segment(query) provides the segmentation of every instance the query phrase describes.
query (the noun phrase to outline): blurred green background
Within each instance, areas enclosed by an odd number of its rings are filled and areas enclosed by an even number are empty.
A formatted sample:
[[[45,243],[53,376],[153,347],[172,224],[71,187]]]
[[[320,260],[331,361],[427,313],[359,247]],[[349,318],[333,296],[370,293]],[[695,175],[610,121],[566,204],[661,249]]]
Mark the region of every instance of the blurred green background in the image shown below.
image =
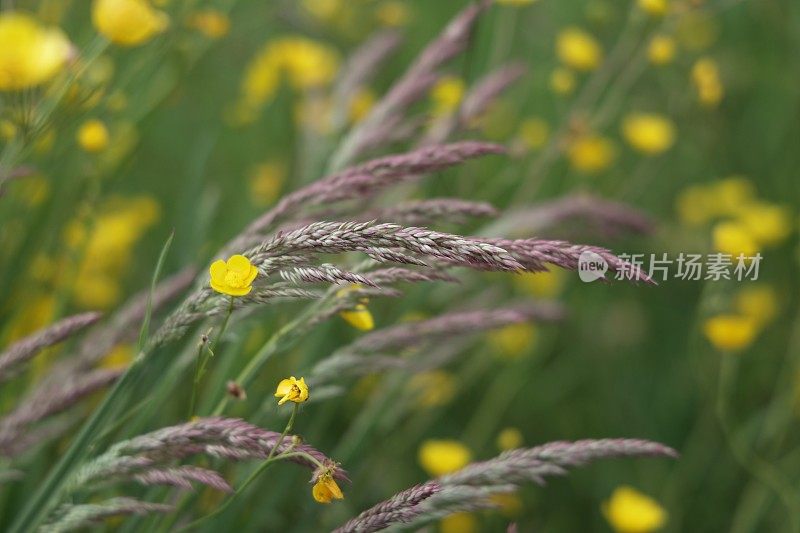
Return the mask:
[[[449,72],[466,86],[511,59],[525,63],[528,73],[500,97],[472,130],[456,137],[489,139],[516,147],[510,157],[490,157],[425,179],[412,192],[414,198],[452,196],[491,202],[503,212],[581,191],[628,204],[653,217],[653,235],[607,238],[588,227],[551,230],[540,236],[604,245],[619,253],[709,253],[720,246],[714,238],[731,175],[744,177],[748,200],[781,207],[787,230],[764,247],[759,280],[773,313],[739,349],[724,350],[703,332],[709,318],[737,310],[737,296],[754,282],[666,280],[655,286],[583,283],[569,271],[538,284],[510,276],[464,273],[461,286],[409,286],[402,298],[369,303],[378,328],[407,318],[545,296],[561,299],[570,314],[564,323],[490,334],[469,342],[463,354],[433,377],[442,397],[420,401],[406,374],[390,374],[353,381],[345,397],[306,406],[295,427],[305,440],[339,460],[352,476],[343,502],[320,508],[308,495],[305,479],[290,466],[278,465],[217,521],[217,527],[304,531],[327,529],[428,476],[416,458],[425,439],[457,439],[479,460],[497,455],[497,435],[505,428],[518,428],[526,445],[583,438],[632,437],[662,441],[681,452],[680,460],[618,460],[597,464],[521,492],[518,509],[474,515],[476,531],[502,531],[511,520],[523,531],[609,531],[601,506],[619,485],[629,485],[655,499],[670,515],[663,531],[791,531],[800,527],[800,455],[797,451],[800,365],[796,238],[800,156],[800,3],[787,0],[671,1],[666,16],[654,16],[632,1],[538,2],[523,6],[495,5],[481,18],[467,53],[451,62]],[[34,148],[13,163],[33,165],[37,176],[9,183],[0,205],[0,270],[4,278],[0,312],[0,341],[6,342],[66,314],[86,308],[114,307],[148,284],[160,248],[172,229],[176,236],[164,270],[172,273],[189,264],[205,269],[211,254],[281,195],[321,176],[342,132],[298,116],[311,97],[284,81],[245,123],[235,117],[246,69],[261,48],[286,36],[304,36],[333,51],[340,64],[380,25],[397,26],[404,42],[377,73],[368,90],[378,99],[425,45],[467,1],[176,1],[163,5],[173,21],[168,31],[140,48],[107,48],[99,61],[114,71],[97,83],[100,103],[61,105],[52,116],[50,146]],[[151,224],[139,205],[130,216],[142,224],[131,236],[125,263],[112,269],[120,290],[82,303],[74,297],[67,228],[78,219],[125,211],[111,199],[144,197],[159,205]],[[278,377],[297,374],[361,334],[338,319],[322,324],[289,353],[270,362],[257,386],[229,413],[278,430],[284,418],[269,400]],[[553,90],[553,72],[564,67],[556,48],[559,33],[576,26],[596,37],[605,58],[593,70],[573,72],[575,88],[565,95]],[[13,2],[16,7],[62,27],[81,51],[96,42],[87,1]],[[265,309],[237,326],[223,366],[241,369],[257,342],[303,308],[299,303]],[[675,143],[658,155],[645,155],[627,142],[621,125],[631,113],[656,113],[674,123]],[[609,140],[614,155],[607,164],[586,173],[570,161],[570,147],[590,133]],[[725,95],[713,106],[699,101],[693,70],[703,57],[715,63]],[[174,390],[176,401],[134,427],[140,432],[181,421],[190,387],[189,377]],[[63,447],[56,442],[45,449],[13,493],[0,489],[7,514]],[[92,117],[105,121],[112,148],[88,155],[75,139],[81,124]],[[229,16],[230,29],[211,37],[187,23],[200,7]],[[675,59],[659,67],[648,62],[648,45],[656,34],[675,39]],[[436,227],[462,234],[479,233],[484,221]],[[537,124],[541,142],[524,137],[525,122]],[[421,114],[437,108],[433,95],[415,106]],[[707,194],[685,211],[687,190]],[[221,386],[227,377],[212,367],[209,382]],[[199,499],[210,507],[217,497],[204,490]],[[152,518],[127,527],[155,527]],[[97,91],[85,80],[86,99]],[[124,95],[125,105],[114,105],[115,94]],[[14,402],[3,390],[2,406]]]

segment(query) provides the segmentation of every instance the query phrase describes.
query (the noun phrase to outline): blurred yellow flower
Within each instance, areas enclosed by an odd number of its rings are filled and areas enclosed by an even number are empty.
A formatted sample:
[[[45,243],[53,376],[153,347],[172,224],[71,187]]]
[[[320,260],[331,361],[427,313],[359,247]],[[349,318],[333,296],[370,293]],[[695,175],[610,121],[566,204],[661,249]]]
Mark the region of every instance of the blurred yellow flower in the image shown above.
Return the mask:
[[[606,138],[595,134],[587,134],[572,141],[567,148],[567,156],[572,167],[581,172],[590,174],[602,172],[610,167],[613,163],[616,157],[616,149],[613,142]]]
[[[586,71],[593,70],[598,67],[602,60],[603,56],[602,48],[592,35],[577,27],[570,27],[560,32],[557,37],[556,44],[556,50],[558,57],[562,63],[571,68],[580,71]]]
[[[232,256],[226,261],[220,259],[212,263],[209,270],[210,274],[210,286],[215,290],[223,294],[234,296],[243,296],[249,294],[252,289],[252,283],[258,274],[258,269],[252,265],[249,259],[242,255],[237,254]]]
[[[666,35],[656,35],[651,40],[648,46],[647,53],[649,61],[653,64],[660,66],[668,64],[672,62],[676,54],[677,46],[674,38]]]
[[[433,114],[439,116],[452,114],[456,110],[460,104],[464,95],[465,89],[464,81],[460,78],[453,76],[444,76],[435,84],[431,91],[431,98],[433,106]]]
[[[541,272],[521,273],[513,278],[514,283],[522,290],[534,296],[549,298],[557,297],[561,292],[567,280],[566,271],[559,268],[551,266],[549,271]]]
[[[13,11],[0,12],[0,91],[19,90],[40,85],[54,77],[65,65],[73,53],[73,48],[66,36],[60,29],[53,27],[48,28],[41,25],[31,16]]]
[[[576,80],[573,72],[565,68],[556,68],[551,74],[549,81],[550,88],[556,94],[564,96],[571,94],[574,90],[576,85]]]
[[[507,517],[512,518],[520,515],[523,509],[523,503],[519,495],[515,492],[508,493],[498,493],[493,495],[489,498],[490,504],[497,506],[502,514]]]
[[[721,101],[724,95],[724,91],[716,62],[710,58],[705,57],[697,60],[693,66],[691,72],[692,81],[701,104],[708,107],[714,107]]]
[[[738,220],[759,244],[765,246],[775,246],[786,240],[793,230],[792,217],[791,213],[787,207],[761,202],[757,202],[747,206],[738,214]]]
[[[315,501],[319,503],[328,504],[334,499],[342,499],[345,497],[330,471],[327,471],[320,476],[312,488],[312,495]]]
[[[746,257],[756,256],[754,255],[761,250],[758,243],[750,231],[744,224],[734,221],[723,221],[715,225],[712,232],[713,248],[720,252],[731,255],[735,258],[742,253]]]
[[[353,308],[345,310],[339,312],[340,317],[357,329],[364,331],[368,331],[374,329],[374,320],[372,315],[367,306],[368,298],[360,298],[358,302]],[[336,296],[341,298],[346,297],[348,293],[359,289],[361,285],[355,284],[338,291]]]
[[[283,163],[275,161],[268,161],[258,165],[250,172],[249,179],[250,198],[256,206],[265,206],[272,203],[278,198],[284,183],[286,175],[286,170]]]
[[[768,285],[755,285],[745,287],[735,296],[735,308],[738,313],[754,320],[761,326],[769,323],[778,315],[779,309],[778,296],[774,288]]]
[[[135,353],[134,347],[129,344],[121,344],[114,347],[100,362],[100,367],[108,369],[123,369],[128,367],[133,360]]]
[[[408,385],[409,393],[413,396],[418,407],[425,408],[437,407],[449,403],[455,395],[457,390],[457,379],[450,373],[443,370],[434,370],[416,374],[409,380]]]
[[[731,314],[724,314],[712,317],[706,320],[703,325],[703,331],[706,337],[713,346],[720,350],[729,351],[736,351],[745,349],[751,345],[757,335],[759,328],[759,324],[757,320],[750,316]]]
[[[331,20],[339,13],[342,8],[343,0],[302,0],[302,5],[305,10],[314,17],[323,20]]]
[[[521,447],[524,441],[523,435],[519,429],[514,427],[503,428],[496,438],[496,444],[499,450],[505,451]]]
[[[291,377],[280,381],[274,395],[276,398],[280,398],[277,405],[283,405],[285,402],[290,401],[296,403],[304,403],[309,397],[309,390],[302,376],[299,380],[292,376]]]
[[[650,15],[658,17],[665,15],[667,12],[669,7],[668,0],[638,0],[638,6],[644,11]]]
[[[334,78],[338,69],[338,55],[328,46],[303,37],[291,36],[268,42],[259,51],[246,68],[241,87],[242,101],[237,112],[238,118],[246,123],[247,114],[252,114],[273,98],[281,80],[284,76],[295,90],[303,90],[320,88],[330,83]]]
[[[618,533],[649,533],[657,530],[664,526],[667,520],[667,513],[659,503],[650,497],[628,486],[621,486],[615,489],[608,501],[604,502],[602,509],[604,515],[611,526]]]
[[[464,512],[458,512],[446,516],[439,521],[439,533],[473,533],[478,531],[478,523],[476,518],[472,513]]]
[[[374,105],[376,100],[376,97],[374,92],[368,88],[363,87],[358,89],[352,97],[349,103],[348,117],[351,123],[358,123],[366,117]]]
[[[79,128],[77,132],[77,138],[79,146],[86,152],[94,153],[102,151],[108,147],[110,136],[107,128],[102,121],[95,119],[91,119],[84,122]]]
[[[114,44],[125,46],[135,46],[143,44],[165,30],[169,24],[169,18],[166,13],[155,9],[151,6],[148,0],[94,0],[92,7],[92,21],[98,32]]]
[[[378,6],[375,12],[375,17],[380,24],[390,27],[398,27],[406,25],[412,17],[408,6],[405,2],[394,0],[384,2]]]
[[[230,19],[226,14],[220,11],[212,9],[199,10],[193,13],[188,17],[187,24],[190,28],[196,29],[210,39],[219,39],[227,35],[230,29]]]
[[[532,4],[539,0],[495,0],[495,3],[501,5],[520,6],[524,6]]]
[[[9,141],[16,137],[18,133],[18,129],[16,125],[11,121],[7,119],[2,119],[0,122],[0,139],[5,141]]]
[[[430,439],[423,442],[418,453],[418,460],[421,467],[431,476],[436,477],[451,473],[464,467],[471,461],[472,455],[468,448],[458,441],[454,440],[442,440]]]
[[[527,149],[534,150],[542,147],[547,141],[549,137],[549,133],[550,129],[548,124],[545,120],[538,117],[531,117],[524,120],[519,126],[518,137]]]
[[[635,149],[647,155],[656,155],[667,151],[674,144],[676,133],[674,123],[668,118],[662,115],[647,113],[635,113],[624,117],[622,125],[622,133],[627,142]]]
[[[501,357],[512,359],[518,358],[528,353],[534,345],[537,335],[537,331],[535,325],[527,323],[521,323],[517,324],[512,324],[491,332],[488,335],[489,341]]]

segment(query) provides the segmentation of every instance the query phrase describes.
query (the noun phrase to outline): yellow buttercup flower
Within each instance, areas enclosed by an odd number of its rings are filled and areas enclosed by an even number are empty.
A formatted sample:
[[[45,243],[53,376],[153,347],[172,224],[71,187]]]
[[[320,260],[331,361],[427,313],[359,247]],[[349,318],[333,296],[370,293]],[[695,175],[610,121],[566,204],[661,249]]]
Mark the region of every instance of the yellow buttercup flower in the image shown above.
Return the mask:
[[[436,477],[451,473],[464,467],[471,461],[472,455],[468,448],[458,441],[452,440],[439,440],[431,439],[423,442],[418,453],[418,460],[421,467],[430,475]]]
[[[490,342],[500,356],[509,359],[515,359],[520,357],[529,353],[535,342],[537,335],[536,327],[532,324],[526,323],[520,323],[518,324],[512,324],[491,332],[488,336]]]
[[[559,295],[563,289],[567,279],[566,271],[556,267],[550,267],[550,270],[543,272],[537,272],[523,273],[518,275],[513,278],[515,285],[525,292],[538,297],[553,298]]]
[[[70,58],[73,52],[72,46],[64,33],[59,28],[48,28],[41,25],[33,18],[24,14],[10,11],[0,13],[0,91],[19,90],[40,85],[54,77],[64,66]]]
[[[576,84],[575,76],[572,71],[565,68],[557,68],[552,72],[549,80],[549,84],[552,91],[557,94],[563,96],[569,95],[574,91]]]
[[[626,116],[622,124],[622,133],[628,143],[635,149],[647,155],[655,155],[665,152],[673,145],[677,131],[672,121],[661,115],[645,113],[637,113]]]
[[[165,30],[169,24],[169,17],[163,12],[153,8],[147,0],[94,0],[92,7],[92,22],[98,32],[113,43],[122,46],[135,46],[143,44]]]
[[[663,527],[667,520],[668,514],[661,505],[652,498],[628,486],[621,486],[614,490],[609,500],[603,504],[602,511],[612,528],[618,533],[650,533]]]
[[[370,89],[361,87],[357,90],[350,100],[348,108],[348,117],[351,123],[357,123],[364,119],[373,107],[376,101],[375,93]]]
[[[732,176],[712,183],[709,187],[709,192],[715,212],[717,216],[736,216],[755,202],[756,194],[756,189],[752,181],[742,176]]]
[[[658,17],[665,15],[667,12],[669,7],[668,0],[638,0],[638,7],[650,15]]]
[[[571,165],[578,171],[589,174],[602,172],[610,167],[616,156],[616,150],[614,144],[608,138],[593,134],[588,134],[578,138],[571,142],[567,150],[567,155]]]
[[[252,283],[258,273],[258,269],[252,265],[249,259],[242,255],[236,255],[232,256],[226,261],[218,260],[211,264],[210,269],[210,284],[213,289],[221,293],[233,296],[243,296],[249,294],[252,289]]]
[[[277,161],[268,161],[258,165],[250,172],[249,179],[250,198],[253,203],[258,206],[265,206],[271,204],[278,198],[284,183],[286,175],[286,169],[284,163]]]
[[[714,249],[722,253],[729,254],[735,258],[741,254],[747,257],[751,257],[760,251],[760,246],[748,228],[740,222],[730,221],[724,221],[715,225],[712,232],[713,244]]]
[[[339,312],[339,316],[355,328],[364,331],[368,331],[374,329],[374,320],[372,315],[367,306],[368,298],[360,298],[358,302],[350,309],[344,310]],[[349,287],[342,289],[337,292],[337,297],[344,298],[351,292],[357,291],[361,285],[355,284]]]
[[[560,61],[569,67],[579,71],[587,71],[596,69],[602,61],[603,55],[602,49],[600,45],[593,36],[583,30],[576,27],[569,27],[558,34],[556,42],[556,51]]]
[[[496,443],[499,450],[505,451],[521,447],[524,441],[523,435],[520,430],[514,427],[509,427],[502,430],[497,436]]]
[[[281,405],[288,401],[291,401],[295,403],[303,403],[309,398],[309,390],[302,376],[299,380],[292,376],[291,377],[280,381],[275,392],[274,396],[280,399],[277,405]]]
[[[344,496],[340,488],[334,478],[332,472],[328,471],[319,476],[319,477],[312,489],[312,495],[315,501],[325,504],[329,503],[334,499],[343,499]]]
[[[452,113],[457,109],[463,98],[465,90],[465,84],[462,79],[454,76],[445,76],[438,81],[431,90],[431,98],[433,106],[433,114],[439,116],[448,115]]]
[[[210,39],[219,39],[227,35],[230,29],[230,20],[225,13],[211,9],[207,9],[197,11],[190,15],[187,22],[188,26],[197,30]]]
[[[712,317],[706,320],[703,326],[703,332],[710,343],[718,349],[728,351],[736,351],[745,349],[751,345],[759,331],[759,324],[756,319],[750,316],[731,314],[725,314]]]
[[[647,53],[649,61],[653,64],[660,66],[668,64],[672,62],[676,54],[677,46],[674,38],[666,35],[656,35],[651,40],[648,46]]]
[[[426,372],[416,374],[410,379],[408,385],[409,393],[415,398],[417,406],[427,408],[440,406],[449,403],[455,395],[457,390],[457,380],[452,374],[443,370],[433,370]]]
[[[81,148],[87,152],[93,153],[102,151],[108,147],[110,135],[107,128],[102,121],[95,119],[91,119],[83,123],[78,130],[77,135],[78,142]]]

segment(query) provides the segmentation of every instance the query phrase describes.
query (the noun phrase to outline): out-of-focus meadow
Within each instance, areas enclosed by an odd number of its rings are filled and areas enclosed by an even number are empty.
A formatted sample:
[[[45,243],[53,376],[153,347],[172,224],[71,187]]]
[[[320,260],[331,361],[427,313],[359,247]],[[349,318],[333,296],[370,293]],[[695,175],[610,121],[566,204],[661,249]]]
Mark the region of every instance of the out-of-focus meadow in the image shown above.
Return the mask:
[[[0,528],[64,527],[89,504],[123,496],[173,506],[173,511],[115,508],[123,519],[92,515],[96,528],[158,532],[185,526],[204,530],[328,531],[406,488],[510,449],[553,441],[625,437],[662,442],[678,451],[678,459],[612,459],[536,484],[490,493],[493,509],[471,508],[417,525],[445,532],[504,531],[513,522],[520,531],[733,531],[800,531],[800,323],[797,276],[800,145],[800,3],[789,0],[497,0],[478,16],[463,48],[403,107],[402,120],[385,121],[383,137],[351,158],[347,143],[422,50],[469,1],[406,0],[5,0],[0,18],[0,349],[77,312],[100,311],[106,317],[80,340],[68,339],[8,370],[0,370]],[[104,413],[107,390],[149,340],[136,341],[147,312],[128,322],[118,311],[135,294],[147,295],[162,249],[161,280],[192,267],[175,300],[152,312],[150,340],[191,288],[207,287],[209,264],[260,243],[253,239],[221,256],[216,252],[287,194],[359,161],[466,138],[504,145],[508,153],[428,171],[425,178],[400,183],[377,205],[369,195],[345,212],[327,201],[281,228],[285,233],[317,220],[395,220],[373,209],[409,199],[458,198],[484,204],[403,218],[409,223],[460,235],[557,239],[606,247],[620,256],[669,257],[669,273],[655,285],[625,281],[583,283],[577,272],[555,267],[543,274],[458,270],[459,283],[436,281],[399,285],[400,295],[364,294],[284,344],[271,341],[316,305],[305,301],[258,302],[232,315],[222,295],[202,323],[157,348]],[[331,492],[335,470],[316,470],[314,492],[297,465],[278,464],[255,477],[232,498],[205,478],[192,492],[156,487],[158,482],[130,477],[82,484],[68,476],[116,442],[185,422],[191,417],[224,414],[280,434],[295,411],[292,431],[348,471],[341,501]],[[394,357],[385,365],[345,371],[315,388],[311,370],[337,350],[385,328],[455,312],[492,309],[542,301],[563,304],[564,319],[498,322],[498,328],[431,339],[416,353],[371,351],[365,357]],[[718,253],[761,257],[757,280],[679,279],[679,255]],[[218,471],[236,491],[257,468],[259,461],[223,462],[217,453],[191,463]],[[309,401],[295,395],[279,408],[273,393],[289,375],[310,380]],[[349,60],[373,36],[372,52],[388,52],[358,77]],[[500,89],[482,102],[472,89],[500,68]],[[357,272],[362,257],[327,255],[323,260]],[[260,363],[246,385],[234,383],[254,359]],[[109,320],[128,329],[107,335]],[[185,471],[178,475],[188,486],[199,480]],[[425,365],[394,368],[421,356]],[[86,365],[63,366],[83,353]]]

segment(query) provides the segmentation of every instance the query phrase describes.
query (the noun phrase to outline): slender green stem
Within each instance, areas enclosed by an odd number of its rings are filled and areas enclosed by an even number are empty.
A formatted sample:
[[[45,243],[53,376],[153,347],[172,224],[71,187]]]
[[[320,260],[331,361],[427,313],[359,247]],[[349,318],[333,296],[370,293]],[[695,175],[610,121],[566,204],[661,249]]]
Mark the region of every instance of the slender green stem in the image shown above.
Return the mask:
[[[320,467],[324,466],[315,458],[304,452],[292,452],[292,446],[283,453],[275,455],[287,435],[293,426],[296,414],[299,408],[299,404],[295,403],[291,414],[286,426],[265,460],[256,468],[233,494],[213,512],[189,524],[180,531],[184,531],[192,529],[198,526],[223,512],[239,495],[243,493],[250,484],[273,463],[288,458],[301,456],[309,459]]]
[[[214,354],[213,349],[217,341],[220,341],[225,332],[234,308],[234,297],[230,295],[229,305],[228,309],[219,331],[215,338],[209,341],[205,335],[198,347],[190,404],[189,415],[190,420],[195,416],[196,412],[197,398],[199,393],[199,389],[209,361]]]

